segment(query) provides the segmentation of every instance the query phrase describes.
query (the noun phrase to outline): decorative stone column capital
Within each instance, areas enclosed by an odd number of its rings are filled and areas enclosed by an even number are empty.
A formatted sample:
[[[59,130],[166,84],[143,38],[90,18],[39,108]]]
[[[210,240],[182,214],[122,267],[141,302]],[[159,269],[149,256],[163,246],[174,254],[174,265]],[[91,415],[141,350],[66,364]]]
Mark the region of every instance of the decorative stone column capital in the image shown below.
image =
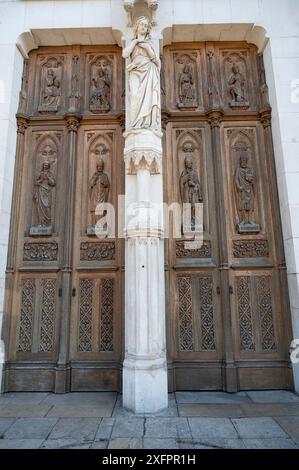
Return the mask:
[[[208,111],[207,116],[208,114],[208,121],[212,129],[215,128],[219,128],[223,118],[224,113],[223,110],[219,109],[220,110],[213,110],[215,109]]]
[[[152,176],[153,175],[160,174],[162,166],[162,153],[157,150],[151,149],[136,149],[125,151],[124,159],[126,166],[126,171],[128,175],[136,175],[139,170],[148,170]]]
[[[67,128],[69,132],[77,132],[80,122],[81,118],[79,115],[75,114],[69,114],[65,116],[66,124]]]

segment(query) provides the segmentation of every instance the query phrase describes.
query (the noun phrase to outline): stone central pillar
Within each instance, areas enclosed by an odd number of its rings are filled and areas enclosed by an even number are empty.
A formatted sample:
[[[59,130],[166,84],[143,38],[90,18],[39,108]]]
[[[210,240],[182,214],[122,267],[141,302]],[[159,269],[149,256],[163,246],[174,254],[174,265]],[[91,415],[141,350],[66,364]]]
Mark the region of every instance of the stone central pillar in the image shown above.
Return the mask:
[[[131,38],[127,40],[123,55],[126,59],[126,124],[124,157],[126,166],[126,238],[125,303],[125,358],[123,368],[123,406],[137,413],[147,413],[156,412],[166,407],[168,403],[166,349],[165,330],[165,294],[164,271],[163,214],[162,147],[160,96],[160,74],[159,45],[158,40],[149,40],[150,22],[144,17],[137,19]]]

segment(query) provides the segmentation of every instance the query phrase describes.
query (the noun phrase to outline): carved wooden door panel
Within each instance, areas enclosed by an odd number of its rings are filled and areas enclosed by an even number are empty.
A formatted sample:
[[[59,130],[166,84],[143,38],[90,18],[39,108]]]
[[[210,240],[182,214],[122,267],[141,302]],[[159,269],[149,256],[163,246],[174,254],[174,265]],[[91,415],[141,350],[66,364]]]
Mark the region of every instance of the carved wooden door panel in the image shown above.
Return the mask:
[[[32,52],[25,63],[18,115],[18,132],[13,201],[7,272],[3,337],[6,345],[5,390],[43,390],[61,392],[73,390],[119,390],[121,385],[123,282],[123,258],[122,241],[115,238],[97,238],[93,225],[103,216],[95,213],[96,204],[103,202],[116,206],[118,195],[123,193],[122,134],[123,110],[123,64],[120,48],[114,46],[64,47],[40,48]]]
[[[273,151],[271,129],[271,110],[268,99],[262,56],[258,54],[255,46],[242,43],[196,43],[174,44],[164,49],[162,74],[164,142],[164,177],[165,199],[169,204],[203,202],[203,244],[195,249],[186,244],[187,237],[169,239],[166,245],[167,310],[169,373],[171,390],[212,389],[236,390],[267,388],[290,388],[292,383],[288,351],[291,338],[291,327]],[[184,225],[179,223],[179,230],[184,231]],[[174,226],[170,223],[170,234]],[[164,84],[174,83],[171,87]]]

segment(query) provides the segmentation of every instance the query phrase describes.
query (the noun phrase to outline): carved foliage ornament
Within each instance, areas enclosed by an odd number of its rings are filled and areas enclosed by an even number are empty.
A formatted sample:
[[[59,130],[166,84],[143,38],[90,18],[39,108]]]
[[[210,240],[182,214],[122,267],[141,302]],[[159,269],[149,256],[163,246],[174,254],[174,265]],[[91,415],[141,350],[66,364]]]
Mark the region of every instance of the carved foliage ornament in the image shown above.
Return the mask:
[[[58,245],[56,242],[42,243],[33,242],[31,243],[29,242],[24,244],[24,248],[23,261],[53,261],[57,260],[58,250]]]
[[[211,256],[211,246],[210,242],[204,242],[202,246],[200,248],[196,249],[191,249],[185,248],[185,241],[177,241],[176,244],[176,257],[179,258],[210,258]]]
[[[233,242],[233,256],[237,258],[262,257],[269,257],[269,245],[267,240],[237,240]]]
[[[115,242],[82,242],[80,246],[80,259],[83,261],[93,261],[114,260],[115,258]]]

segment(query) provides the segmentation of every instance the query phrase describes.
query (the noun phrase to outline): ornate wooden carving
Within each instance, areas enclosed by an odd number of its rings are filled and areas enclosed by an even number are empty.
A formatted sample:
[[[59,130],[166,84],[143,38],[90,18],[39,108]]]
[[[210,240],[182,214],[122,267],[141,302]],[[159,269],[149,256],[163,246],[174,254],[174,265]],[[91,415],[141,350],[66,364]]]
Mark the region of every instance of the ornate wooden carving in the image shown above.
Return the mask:
[[[45,58],[41,55],[40,59],[42,63],[41,67],[40,96],[38,111],[42,113],[56,113],[59,109],[61,100],[62,90],[64,60],[64,56],[53,56]]]
[[[234,240],[233,243],[233,256],[237,258],[264,257],[269,257],[269,245],[267,240]]]
[[[184,54],[178,56],[175,63],[176,63],[177,85],[178,89],[177,94],[177,107],[182,110],[193,110],[198,107],[197,90],[197,82],[196,59],[197,53],[191,53],[190,55]]]
[[[24,248],[23,261],[53,261],[57,260],[58,252],[58,242],[26,242],[24,244]]]
[[[79,109],[80,93],[80,56],[76,55],[75,54],[72,58],[72,70],[71,83],[70,104],[70,110],[71,112],[75,112]]]
[[[87,352],[92,351],[92,313],[93,291],[93,281],[89,279],[80,279],[80,306],[79,327],[78,350],[80,352]]]
[[[114,347],[114,327],[113,323],[114,303],[114,280],[111,278],[107,279],[103,279],[101,283],[101,310],[100,333],[100,351],[113,351]]]
[[[201,321],[201,346],[202,350],[207,351],[213,351],[216,349],[215,338],[214,318],[213,297],[213,280],[211,276],[209,277],[200,277],[199,280],[200,305]]]
[[[108,242],[81,242],[80,249],[80,257],[81,261],[96,261],[111,260],[115,260],[115,242]]]
[[[265,351],[275,351],[277,346],[276,345],[276,341],[274,328],[273,311],[272,303],[271,284],[271,276],[258,276],[257,279],[257,292],[258,310],[258,314],[260,321],[261,332],[262,338],[261,337],[262,349]]]
[[[32,345],[33,331],[33,322],[34,320],[35,306],[36,288],[34,279],[25,279],[22,281],[21,300],[21,308],[19,324],[19,333],[17,351],[20,352],[31,352]]]
[[[240,348],[241,351],[254,351],[255,349],[253,330],[252,317],[252,300],[250,296],[250,278],[246,276],[242,276],[237,278],[236,283],[238,311],[239,334]]]
[[[193,249],[185,248],[185,245],[186,241],[176,241],[176,257],[179,258],[210,258],[211,256],[211,243],[208,241],[204,242],[202,246],[199,248]]]
[[[41,302],[40,330],[39,351],[46,353],[51,353],[54,347],[55,331],[56,307],[56,279],[42,279],[41,284],[41,289],[42,293]]]
[[[192,305],[192,289],[191,278],[188,276],[184,277],[180,276],[178,279],[178,294],[179,298],[178,305],[179,307],[178,316],[179,332],[178,330],[179,338],[179,347],[180,351],[193,351],[193,328]]]
[[[223,63],[224,69],[224,75],[226,82],[227,94],[230,108],[234,110],[246,110],[250,106],[247,95],[247,78],[248,74],[247,71],[247,51],[224,51],[222,54],[224,59]]]
[[[95,56],[91,55],[90,58],[91,61],[90,66],[91,72],[90,95],[89,101],[90,111],[97,114],[101,113],[105,113],[111,110],[111,92],[112,82],[113,56]]]

